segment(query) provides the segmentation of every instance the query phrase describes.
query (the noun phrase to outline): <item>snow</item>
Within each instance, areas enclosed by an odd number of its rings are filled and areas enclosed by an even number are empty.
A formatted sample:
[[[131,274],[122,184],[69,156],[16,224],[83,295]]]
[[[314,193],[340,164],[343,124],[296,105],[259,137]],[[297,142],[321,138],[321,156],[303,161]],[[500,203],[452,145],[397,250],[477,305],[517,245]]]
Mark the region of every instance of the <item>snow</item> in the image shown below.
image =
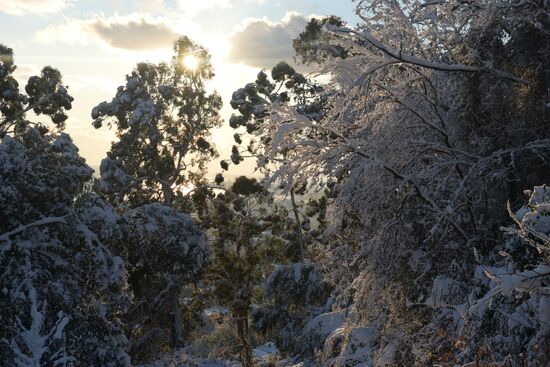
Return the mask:
[[[294,301],[298,303],[313,304],[321,302],[324,303],[324,297],[327,296],[328,286],[318,269],[313,264],[296,263],[285,265],[276,265],[272,272],[265,281],[266,297],[271,298],[275,298],[283,302]]]
[[[499,283],[499,287],[505,296],[512,296],[513,291],[524,292],[530,291],[541,287],[545,277],[550,277],[550,265],[542,264],[531,270],[526,270],[518,273],[508,274],[501,274],[497,275],[497,282]]]
[[[490,65],[483,65],[479,66],[459,64],[452,64],[436,62],[424,59],[394,49],[383,43],[374,36],[367,28],[363,28],[360,32],[347,28],[341,28],[329,26],[329,29],[335,32],[347,33],[351,33],[361,38],[380,50],[384,52],[384,54],[394,59],[402,62],[420,66],[431,69],[446,71],[479,72],[486,72],[494,74],[500,77],[505,78],[522,83],[527,83],[527,81],[516,77],[513,75],[497,69],[495,69]],[[359,14],[358,15],[367,22],[369,21]]]
[[[12,349],[16,356],[14,364],[18,367],[40,367],[45,363],[44,356],[48,354],[53,354],[50,361],[57,365],[73,361],[75,359],[65,354],[63,346],[58,350],[53,349],[55,340],[63,338],[64,334],[64,330],[70,319],[61,312],[58,313],[58,320],[51,330],[44,330],[45,312],[46,305],[39,306],[36,289],[31,286],[28,292],[28,297],[31,303],[30,314],[31,324],[26,328],[20,318],[16,316],[17,323],[20,329],[17,339],[12,339],[11,344]]]
[[[9,238],[12,236],[25,231],[30,228],[38,226],[44,226],[50,224],[58,223],[65,224],[67,223],[65,217],[48,217],[41,219],[26,225],[22,225],[17,228],[13,230],[0,235],[0,241],[9,241]]]
[[[398,350],[394,344],[390,342],[390,343],[386,345],[382,351],[375,359],[375,365],[378,366],[391,366],[394,362],[395,357]]]
[[[101,179],[99,184],[99,188],[100,192],[105,193],[109,193],[115,190],[116,186],[127,187],[130,185],[132,181],[131,177],[124,172],[118,165],[115,161],[109,158],[106,158],[101,161],[100,167],[100,171]]]
[[[231,312],[228,308],[215,305],[217,306],[211,306],[205,309],[204,310],[203,312],[205,316],[210,317],[214,316],[216,317],[222,315],[227,315]]]
[[[240,363],[233,361],[205,358],[197,358],[187,353],[185,349],[176,350],[169,354],[163,355],[160,359],[153,362],[140,364],[135,367],[241,367]]]
[[[529,200],[528,206],[518,213],[523,215],[518,217],[524,224],[534,231],[546,236],[550,236],[550,188],[545,186],[536,186],[533,191]]]
[[[79,158],[78,149],[68,134],[64,133],[60,133],[55,139],[52,145],[52,150],[56,152],[62,153],[63,155],[67,157],[75,160]]]
[[[309,336],[307,337],[323,341],[331,334],[336,330],[342,327],[346,319],[346,311],[337,311],[335,312],[330,312],[321,314],[309,320],[305,326],[303,334]],[[348,315],[349,319],[353,319],[352,315]]]
[[[269,342],[252,349],[253,358],[254,356],[258,362],[268,362],[276,360],[280,355],[275,343]]]
[[[440,308],[455,304],[459,301],[463,299],[464,294],[461,283],[451,278],[440,275],[434,279],[431,292],[429,296],[424,302],[427,305],[434,308]]]

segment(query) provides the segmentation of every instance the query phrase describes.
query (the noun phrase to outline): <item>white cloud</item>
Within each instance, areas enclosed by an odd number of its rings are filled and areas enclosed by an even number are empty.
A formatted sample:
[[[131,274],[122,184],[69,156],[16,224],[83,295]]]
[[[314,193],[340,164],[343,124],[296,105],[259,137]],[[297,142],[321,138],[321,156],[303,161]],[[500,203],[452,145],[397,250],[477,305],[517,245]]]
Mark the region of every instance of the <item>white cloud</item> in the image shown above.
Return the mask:
[[[136,11],[145,12],[151,14],[169,13],[170,11],[169,7],[165,4],[164,0],[135,0],[135,7]]]
[[[195,16],[201,12],[208,10],[219,8],[227,9],[232,7],[230,0],[177,0],[177,5],[179,9],[189,16]]]
[[[0,0],[0,12],[2,12],[13,15],[40,14],[49,14],[56,13],[69,5],[73,0]]]
[[[295,12],[288,12],[280,22],[272,22],[265,18],[261,19],[247,19],[240,28],[229,37],[229,42],[231,45],[231,50],[226,58],[226,62],[237,63],[243,63],[252,66],[265,68],[269,68],[273,66],[278,62],[282,60],[291,61],[294,56],[294,50],[292,44],[293,39],[303,32],[309,19]]]
[[[41,70],[42,69],[38,66],[33,64],[17,64],[17,67],[14,73],[14,77],[19,81],[21,85],[25,85],[29,78],[34,75],[39,75]]]
[[[120,83],[110,78],[100,75],[68,75],[64,77],[64,84],[69,85],[69,93],[79,93],[83,91],[89,91],[92,89],[99,91],[108,95],[115,92]]]
[[[169,19],[161,17],[154,17],[139,13],[129,15],[108,17],[97,15],[85,20],[72,18],[67,18],[64,24],[50,26],[36,33],[37,40],[44,43],[53,42],[63,42],[71,44],[88,44],[95,41],[114,48],[137,51],[170,48],[180,34],[178,25]]]

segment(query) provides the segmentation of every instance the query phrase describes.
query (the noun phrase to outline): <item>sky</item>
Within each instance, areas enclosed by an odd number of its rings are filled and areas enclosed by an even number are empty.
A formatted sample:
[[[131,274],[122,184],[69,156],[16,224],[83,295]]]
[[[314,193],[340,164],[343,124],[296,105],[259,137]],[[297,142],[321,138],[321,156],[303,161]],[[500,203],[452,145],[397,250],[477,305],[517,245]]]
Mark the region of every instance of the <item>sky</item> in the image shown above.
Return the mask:
[[[140,61],[158,62],[171,59],[172,45],[179,35],[186,35],[207,48],[211,53],[216,75],[207,88],[219,92],[225,102],[221,112],[225,126],[213,132],[213,138],[222,158],[229,157],[234,133],[227,122],[232,112],[229,103],[232,92],[254,80],[259,70],[268,70],[281,60],[293,62],[292,39],[302,32],[308,19],[313,16],[338,15],[351,24],[355,23],[352,0],[152,0],[148,1],[100,0],[87,1],[69,0],[0,0],[0,43],[13,49],[17,66],[16,77],[23,87],[29,76],[39,74],[42,67],[49,65],[60,70],[71,95],[75,98],[66,128],[90,166],[97,170],[115,138],[115,133],[106,126],[98,130],[92,128],[91,109],[102,101],[109,101],[115,96],[117,86],[124,84],[125,76]],[[252,168],[254,162],[246,162],[237,170],[239,174],[247,174]],[[217,160],[209,169],[211,175],[220,170]]]

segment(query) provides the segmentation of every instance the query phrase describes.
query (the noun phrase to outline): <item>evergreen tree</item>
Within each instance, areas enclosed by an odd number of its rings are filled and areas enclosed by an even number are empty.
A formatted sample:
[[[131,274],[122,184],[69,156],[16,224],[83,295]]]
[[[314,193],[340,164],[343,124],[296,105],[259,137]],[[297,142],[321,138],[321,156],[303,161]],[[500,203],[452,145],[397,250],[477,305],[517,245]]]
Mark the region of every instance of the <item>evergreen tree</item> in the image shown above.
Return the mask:
[[[276,203],[271,196],[256,180],[241,176],[233,184],[230,189],[206,201],[205,220],[202,225],[209,230],[209,244],[212,251],[211,261],[205,275],[205,289],[211,291],[211,303],[228,308],[235,325],[236,333],[239,344],[240,361],[245,366],[253,366],[251,334],[249,322],[253,303],[263,302],[263,282],[275,263],[287,262],[296,256],[294,244],[287,235],[292,222],[288,216],[288,211]]]
[[[26,94],[21,93],[12,74],[15,69],[11,50],[0,45],[0,136],[0,293],[0,360],[8,366],[102,365],[107,366],[129,366],[129,359],[126,353],[126,339],[122,332],[120,316],[128,304],[125,269],[121,258],[111,255],[108,217],[113,215],[112,209],[100,199],[85,192],[86,183],[91,180],[93,171],[78,154],[78,150],[68,135],[60,131],[66,119],[65,111],[71,108],[72,98],[62,85],[60,72],[50,67],[45,67],[40,76],[32,76],[26,86]],[[55,126],[51,131],[45,124],[28,120],[26,113],[31,110],[36,114],[50,117]]]
[[[198,279],[205,259],[204,237],[187,213],[190,203],[184,189],[203,184],[206,163],[218,154],[210,141],[211,130],[221,124],[218,112],[221,107],[221,99],[216,93],[208,94],[205,85],[214,75],[208,52],[185,36],[175,42],[172,63],[140,63],[126,79],[126,85],[119,87],[112,102],[102,102],[91,111],[95,127],[99,128],[105,122],[116,127],[119,140],[114,143],[100,167],[101,176],[97,185],[98,192],[118,207],[122,215],[123,238],[119,249],[128,263],[130,288],[134,295],[134,303],[127,315],[132,355],[135,361],[146,361],[155,357],[169,345],[174,350],[184,345],[184,329],[180,293],[187,284]],[[190,57],[197,61],[197,68],[191,68],[183,61]]]
[[[111,149],[101,164],[100,173],[99,191],[115,202],[121,202],[131,206],[152,202],[159,202],[169,206],[181,205],[184,195],[181,189],[202,183],[206,165],[217,153],[210,140],[211,129],[221,126],[219,114],[221,99],[217,93],[208,94],[204,86],[214,75],[208,52],[185,36],[181,37],[175,44],[173,57],[171,63],[150,64],[141,62],[126,78],[126,85],[119,87],[115,96],[111,102],[102,102],[91,110],[95,128],[99,128],[106,122],[115,126],[119,140],[113,143]],[[183,61],[187,56],[197,59],[197,68],[189,69]]]

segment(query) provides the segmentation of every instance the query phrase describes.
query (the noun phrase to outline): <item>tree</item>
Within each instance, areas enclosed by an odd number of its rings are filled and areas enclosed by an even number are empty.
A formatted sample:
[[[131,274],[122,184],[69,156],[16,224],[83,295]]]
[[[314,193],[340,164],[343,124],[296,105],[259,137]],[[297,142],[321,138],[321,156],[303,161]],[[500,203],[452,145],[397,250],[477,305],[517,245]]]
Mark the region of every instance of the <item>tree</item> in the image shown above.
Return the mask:
[[[0,46],[0,110],[2,114],[0,121],[1,140],[0,145],[0,287],[2,294],[0,301],[0,359],[9,365],[24,366],[52,366],[74,364],[116,366],[130,365],[120,318],[128,303],[125,268],[122,259],[109,252],[110,237],[105,235],[109,224],[104,218],[112,215],[107,205],[97,197],[96,206],[85,191],[86,183],[91,180],[93,171],[78,154],[78,150],[68,135],[60,131],[65,121],[65,110],[70,108],[72,99],[62,85],[60,72],[50,67],[44,68],[40,77],[31,77],[26,87],[27,94],[20,93],[17,82],[11,77],[15,67],[10,49]],[[31,110],[40,115],[49,116],[56,126],[52,132],[44,125],[27,119],[26,112]]]
[[[237,130],[244,126],[251,137],[246,151],[258,160],[258,168],[271,178],[266,181],[267,186],[273,183],[275,175],[271,175],[273,170],[284,165],[294,159],[291,150],[281,150],[271,156],[268,150],[272,144],[278,144],[272,139],[279,139],[283,135],[275,136],[271,135],[276,127],[265,122],[272,117],[266,107],[274,105],[288,106],[314,120],[320,119],[325,108],[325,99],[322,95],[322,88],[320,84],[297,72],[287,62],[280,62],[271,71],[272,81],[263,70],[258,75],[256,81],[234,92],[231,101],[232,108],[238,111],[238,114],[233,114],[230,119],[230,126]],[[308,183],[307,178],[303,177],[298,180],[291,179],[285,180],[278,180],[285,194],[290,194],[295,222],[295,230],[297,234],[302,262],[305,256],[305,244],[301,218],[295,197],[296,193],[303,193]],[[240,146],[244,143],[239,132],[234,135],[236,145],[233,146],[231,160],[233,164],[237,165],[244,159],[242,154],[246,154]],[[225,161],[221,161],[221,167],[225,170],[229,170],[229,164]],[[280,125],[285,128],[289,126],[279,120]],[[260,136],[259,140],[254,138]]]
[[[122,244],[130,274],[129,284],[134,296],[134,301],[126,316],[128,334],[130,338],[130,351],[135,361],[145,361],[152,357],[158,357],[159,350],[163,350],[167,344],[176,349],[184,345],[184,329],[187,325],[183,324],[182,312],[179,299],[182,289],[189,283],[199,281],[206,259],[205,236],[189,216],[164,205],[154,203],[127,210],[122,215]]]
[[[514,364],[543,365],[550,363],[550,332],[547,322],[547,316],[550,311],[550,237],[549,215],[550,189],[544,185],[526,191],[529,201],[514,214],[508,206],[509,213],[515,222],[514,226],[503,228],[507,238],[489,258],[493,266],[485,266],[481,258],[477,258],[479,264],[476,277],[487,290],[486,294],[474,295],[480,298],[470,305],[460,305],[454,307],[465,309],[467,324],[463,331],[466,346],[465,351],[474,351],[480,347],[473,344],[480,340],[489,340],[502,355],[509,355],[508,359]],[[466,358],[475,359],[481,357],[464,351]],[[499,326],[491,328],[485,326],[491,323]]]
[[[330,16],[321,19],[313,18],[308,22],[305,29],[293,42],[293,46],[296,52],[296,58],[305,65],[314,64],[319,65],[326,61],[328,57],[337,57],[345,59],[349,56],[349,49],[345,49],[339,39],[339,35],[324,31],[326,26],[340,27],[344,27],[345,23],[342,19],[336,16]]]
[[[287,209],[277,203],[257,180],[241,176],[227,189],[217,188],[223,191],[213,196],[207,196],[203,191],[196,194],[204,196],[204,201],[196,198],[197,205],[202,205],[201,226],[208,231],[209,247],[212,251],[208,267],[205,272],[202,293],[206,293],[207,303],[220,307],[228,308],[239,345],[240,362],[246,366],[252,366],[252,331],[249,323],[253,305],[263,301],[263,282],[275,263],[284,263],[295,260],[299,255],[296,251],[294,232],[289,230],[293,225]]]
[[[119,87],[112,102],[102,102],[92,110],[93,125],[98,129],[105,122],[116,127],[119,140],[114,143],[100,167],[101,177],[96,186],[98,192],[122,211],[123,238],[119,250],[128,263],[130,288],[135,296],[133,306],[127,315],[132,355],[135,361],[146,361],[154,357],[168,345],[174,350],[184,346],[184,328],[179,297],[186,284],[198,280],[206,257],[203,235],[185,212],[190,210],[190,199],[183,189],[203,185],[206,163],[218,154],[210,141],[210,130],[222,124],[218,114],[222,101],[216,93],[208,94],[204,86],[214,75],[208,52],[185,36],[175,42],[172,63],[140,63],[126,79],[126,85]],[[192,69],[183,62],[189,56],[197,60],[197,67]]]
[[[270,274],[266,277],[264,285],[264,296],[259,305],[254,308],[252,315],[252,325],[258,331],[273,338],[277,341],[277,345],[285,352],[311,354],[312,349],[303,348],[301,337],[306,320],[321,313],[333,287],[325,279],[315,264],[291,263],[276,265]]]
[[[62,128],[67,118],[65,111],[71,109],[73,98],[67,93],[67,89],[61,84],[61,75],[59,71],[49,66],[43,68],[41,72],[41,76],[32,76],[25,87],[26,95],[19,92],[19,84],[12,75],[16,68],[14,62],[12,49],[0,44],[0,61],[2,64],[0,71],[1,94],[0,101],[0,113],[2,113],[2,120],[0,124],[0,138],[9,133],[13,133],[18,127],[23,128],[32,123],[24,119],[25,113],[31,111],[38,115],[47,115],[56,126]]]
[[[393,350],[391,363],[409,363],[428,364],[452,356],[460,360],[456,350],[446,349],[439,355],[430,354],[427,360],[419,358],[434,346],[424,338],[417,337],[417,331],[434,335],[439,327],[454,334],[460,326],[435,312],[408,306],[407,300],[425,299],[440,288],[442,279],[453,286],[452,297],[466,297],[462,289],[471,287],[471,270],[475,268],[474,247],[487,255],[500,240],[498,228],[509,220],[503,208],[507,198],[516,206],[524,189],[548,181],[549,145],[546,112],[547,86],[543,72],[550,50],[546,35],[549,22],[544,3],[503,3],[499,1],[453,2],[432,2],[358,1],[357,13],[363,22],[355,29],[329,21],[321,32],[318,24],[309,28],[310,35],[301,35],[295,45],[319,45],[319,54],[328,59],[321,70],[330,80],[314,98],[323,102],[321,113],[312,115],[299,104],[286,103],[280,98],[258,98],[264,76],[234,95],[234,105],[241,112],[234,122],[259,121],[262,128],[248,129],[256,135],[263,162],[271,162],[269,178],[283,184],[308,181],[309,187],[326,185],[330,188],[327,215],[332,219],[326,231],[334,235],[326,261],[329,265],[344,252],[354,261],[348,272],[332,271],[336,283],[344,288],[335,294],[335,305],[350,303],[339,299],[352,292],[351,307],[357,310],[363,323],[383,317],[385,321],[375,328],[382,339],[379,352]],[[332,57],[326,50],[336,45],[346,52]],[[307,47],[299,50],[305,58],[316,56]],[[399,339],[388,336],[390,328]],[[540,19],[534,25],[530,19]]]
[[[98,189],[113,201],[123,202],[132,206],[150,202],[161,202],[169,206],[180,205],[175,203],[184,198],[181,188],[200,184],[204,177],[205,165],[218,154],[209,139],[211,130],[221,124],[218,112],[221,107],[221,99],[217,93],[207,94],[204,86],[214,75],[208,52],[185,36],[175,42],[174,55],[170,64],[162,63],[157,65],[141,62],[126,79],[126,85],[119,88],[112,102],[102,102],[91,111],[95,127],[100,128],[105,121],[116,126],[119,141],[113,143],[110,151],[100,167],[101,178]],[[183,62],[184,58],[190,55],[198,60],[197,69],[189,69]]]

